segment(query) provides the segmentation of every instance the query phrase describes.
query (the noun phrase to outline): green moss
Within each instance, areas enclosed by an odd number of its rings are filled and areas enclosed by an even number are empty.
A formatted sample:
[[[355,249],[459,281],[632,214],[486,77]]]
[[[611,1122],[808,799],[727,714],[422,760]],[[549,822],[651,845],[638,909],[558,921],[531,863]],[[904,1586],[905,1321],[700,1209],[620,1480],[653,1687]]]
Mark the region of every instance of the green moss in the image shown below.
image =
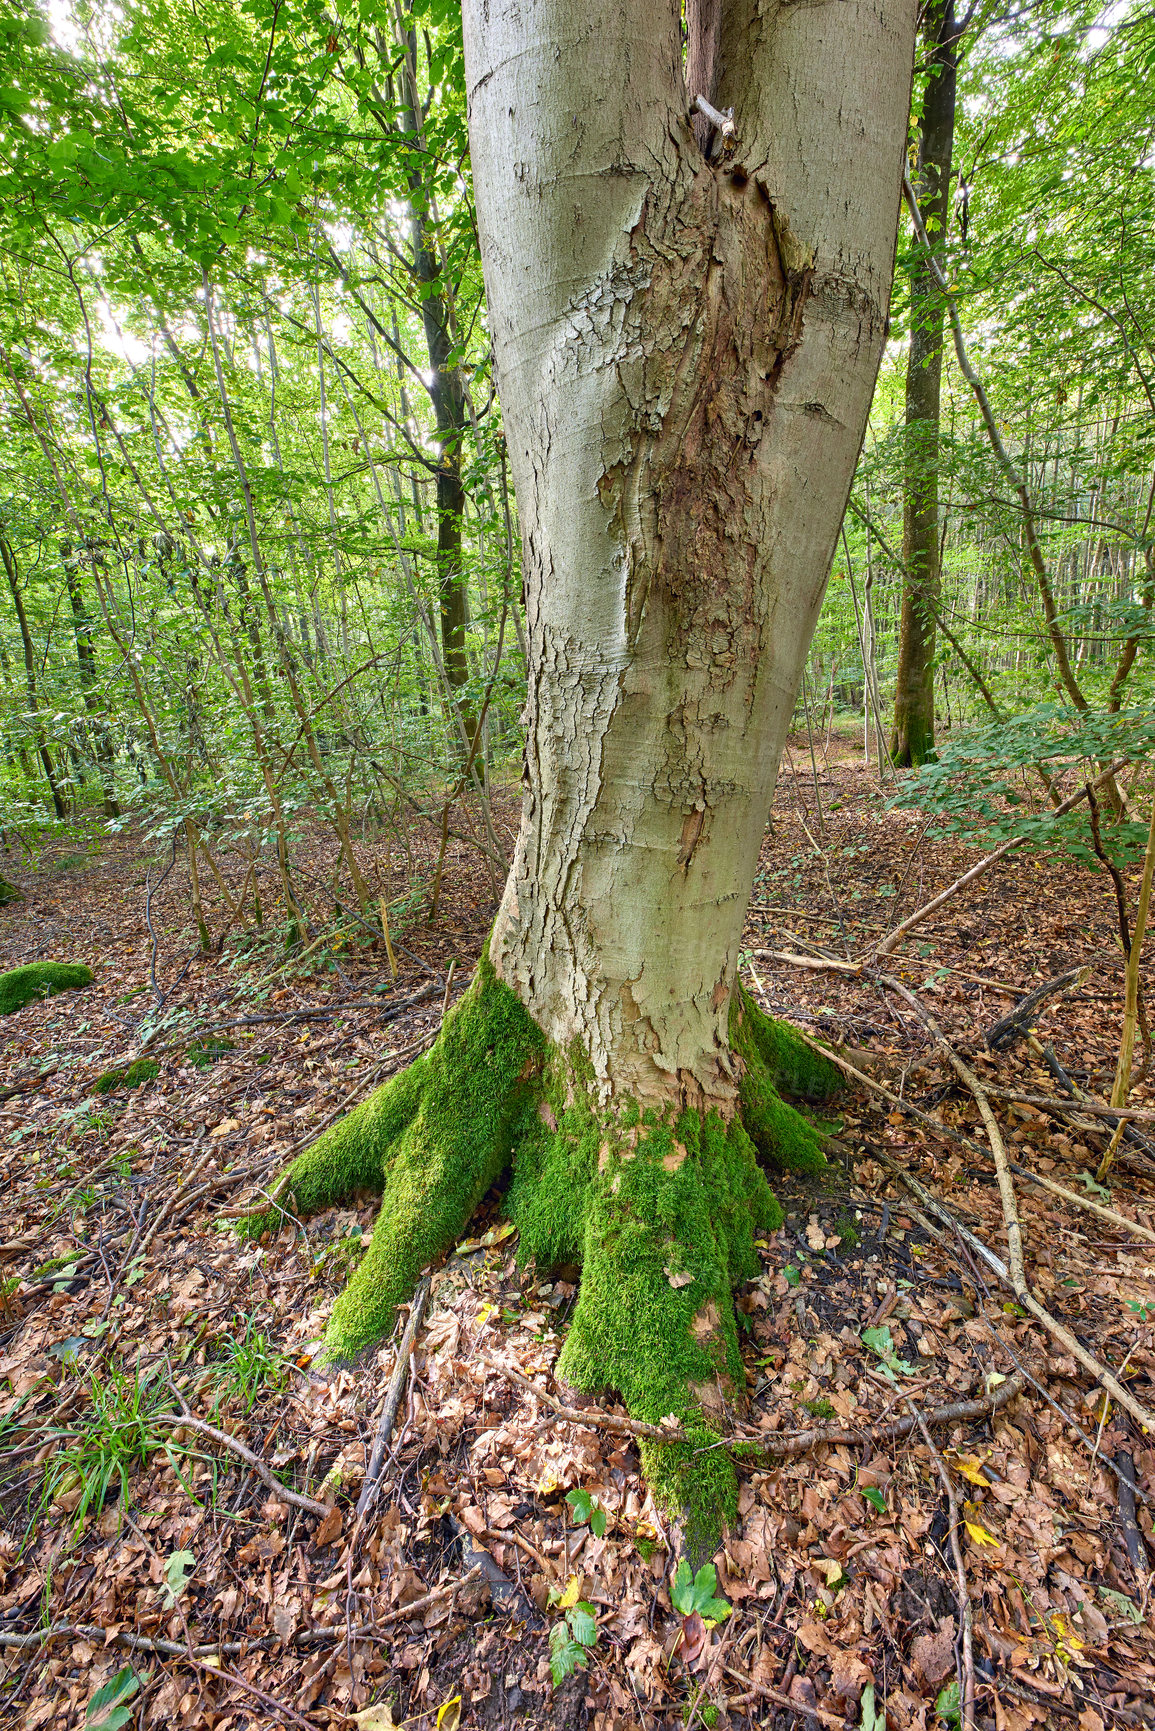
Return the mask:
[[[235,1049],[234,1041],[206,1036],[193,1042],[189,1047],[186,1054],[186,1060],[195,1067],[203,1069],[209,1067],[225,1054]]]
[[[13,1013],[31,1002],[46,998],[64,990],[79,989],[92,983],[93,972],[84,964],[65,964],[42,962],[25,966],[0,975],[0,1015]]]
[[[23,890],[0,875],[0,906],[25,899]]]
[[[731,1039],[735,1037],[735,1022],[744,1027],[774,1086],[784,1094],[811,1102],[824,1102],[836,1095],[844,1085],[842,1075],[834,1064],[821,1056],[787,1022],[765,1015],[739,981],[731,999]]]
[[[551,1048],[516,996],[499,982],[486,959],[429,1053],[329,1130],[287,1170],[273,1191],[274,1204],[241,1227],[250,1237],[276,1226],[290,1208],[304,1215],[346,1199],[357,1189],[379,1189],[383,1197],[369,1248],[334,1308],[322,1353],[330,1360],[346,1359],[387,1332],[422,1271],[459,1239],[489,1186],[513,1163],[506,1211],[520,1231],[519,1254],[544,1269],[576,1262],[583,1270],[578,1301],[557,1368],[559,1377],[590,1393],[619,1393],[632,1416],[654,1425],[671,1415],[688,1441],[642,1441],[646,1476],[659,1499],[681,1519],[687,1547],[700,1562],[711,1554],[736,1507],[735,1454],[717,1445],[745,1388],[732,1294],[759,1270],[754,1238],[783,1219],[758,1160],[759,1153],[806,1170],[823,1164],[819,1135],[778,1094],[774,1079],[786,1072],[811,1093],[828,1089],[827,1068],[789,1034],[782,1036],[743,994],[734,1017],[733,1038],[743,1072],[740,1113],[727,1123],[717,1111],[642,1110],[637,1102],[600,1103],[585,1056]]]
[[[121,1089],[134,1089],[156,1078],[160,1072],[160,1065],[153,1059],[137,1059],[126,1067],[114,1068],[104,1072],[91,1085],[91,1093],[102,1095]]]
[[[731,1045],[743,1062],[739,1090],[742,1121],[762,1158],[792,1171],[813,1172],[826,1168],[820,1135],[808,1120],[782,1099],[775,1082],[791,1081],[796,1089],[815,1091],[841,1079],[835,1069],[810,1051],[785,1024],[767,1018],[740,986],[733,995],[730,1022]],[[808,1061],[795,1063],[796,1048]]]
[[[273,1194],[305,1215],[344,1199],[359,1188],[384,1191],[369,1250],[334,1308],[323,1351],[329,1360],[346,1359],[390,1330],[397,1305],[409,1296],[423,1268],[459,1239],[487,1189],[502,1172],[532,1110],[546,1050],[545,1040],[515,995],[496,979],[489,961],[484,959],[470,988],[445,1022],[434,1048],[326,1133],[291,1166]],[[253,1237],[284,1218],[276,1208],[244,1221],[242,1230]]]
[[[588,1088],[565,1088],[570,1106],[538,1116],[519,1152],[506,1209],[519,1228],[521,1253],[545,1266],[576,1260],[583,1266],[579,1298],[557,1369],[559,1377],[588,1392],[619,1391],[631,1415],[653,1425],[672,1415],[691,1440],[675,1444],[641,1443],[646,1476],[662,1502],[681,1515],[687,1546],[700,1559],[710,1556],[736,1507],[736,1482],[730,1457],[717,1445],[723,1406],[745,1387],[732,1302],[733,1287],[758,1272],[754,1234],[779,1225],[782,1218],[741,1121],[725,1124],[717,1113],[596,1112]]]

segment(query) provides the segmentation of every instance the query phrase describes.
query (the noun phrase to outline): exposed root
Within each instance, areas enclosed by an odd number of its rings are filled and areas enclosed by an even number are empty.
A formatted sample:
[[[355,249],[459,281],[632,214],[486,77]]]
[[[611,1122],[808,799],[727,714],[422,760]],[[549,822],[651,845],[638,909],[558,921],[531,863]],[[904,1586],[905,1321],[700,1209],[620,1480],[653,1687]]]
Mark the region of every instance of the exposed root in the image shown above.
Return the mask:
[[[305,1215],[369,1188],[383,1197],[367,1253],[334,1308],[323,1351],[328,1360],[347,1359],[387,1331],[425,1268],[458,1241],[487,1189],[512,1165],[506,1210],[520,1231],[520,1257],[545,1269],[576,1263],[582,1269],[578,1301],[558,1366],[558,1376],[589,1394],[617,1390],[634,1419],[653,1426],[673,1416],[679,1440],[640,1439],[647,1477],[662,1502],[679,1516],[690,1553],[708,1556],[737,1503],[732,1459],[719,1443],[745,1393],[732,1293],[759,1270],[755,1239],[782,1219],[758,1157],[809,1172],[824,1166],[819,1133],[778,1095],[776,1083],[812,1098],[826,1098],[840,1083],[836,1070],[787,1029],[768,1020],[740,987],[735,992],[730,1034],[741,1077],[740,1112],[726,1121],[718,1111],[598,1101],[584,1056],[550,1047],[517,998],[483,961],[467,994],[449,1016],[432,1050],[330,1129],[290,1166],[273,1193],[274,1206],[243,1223],[250,1236],[275,1227],[290,1208]]]

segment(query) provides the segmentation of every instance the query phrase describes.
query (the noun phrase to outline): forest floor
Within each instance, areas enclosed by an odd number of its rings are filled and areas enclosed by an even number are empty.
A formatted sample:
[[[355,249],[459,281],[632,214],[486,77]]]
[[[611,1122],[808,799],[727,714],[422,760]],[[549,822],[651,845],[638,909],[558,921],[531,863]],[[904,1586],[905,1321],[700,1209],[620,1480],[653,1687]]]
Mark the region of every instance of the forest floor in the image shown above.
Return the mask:
[[[16,1012],[0,1028],[0,1529],[0,1721],[34,1729],[128,1724],[93,1697],[117,1675],[139,1726],[511,1728],[883,1727],[958,1724],[961,1566],[972,1611],[976,1722],[995,1731],[1155,1725],[1151,1579],[1155,1446],[999,1282],[989,1265],[915,1203],[894,1168],[916,1176],[988,1248],[1006,1257],[1007,1234],[976,1105],[907,1003],[868,978],[771,956],[852,957],[961,872],[977,851],[926,837],[920,813],[886,810],[874,774],[846,747],[819,763],[820,816],[807,754],[785,763],[748,923],[746,967],[767,1008],[854,1052],[853,1062],[931,1116],[921,1122],[855,1083],[842,1095],[829,1175],[817,1185],[775,1180],[788,1219],[762,1246],[763,1275],[740,1293],[752,1423],[772,1450],[741,1470],[740,1523],[714,1562],[731,1615],[713,1628],[674,1609],[665,1525],[646,1497],[633,1440],[603,1426],[604,1405],[571,1423],[502,1372],[507,1363],[547,1393],[575,1289],[520,1267],[495,1194],[433,1283],[378,1501],[359,1528],[352,1514],[398,1345],[386,1343],[353,1371],[319,1373],[310,1357],[374,1207],[338,1209],[259,1246],[237,1242],[228,1217],[303,1142],[434,1034],[445,1002],[464,988],[490,923],[489,890],[473,852],[455,842],[436,925],[421,912],[435,835],[404,860],[383,836],[358,847],[368,875],[393,902],[400,973],[355,937],[282,970],[272,947],[197,959],[182,864],[154,891],[167,861],[144,839],[89,831],[2,866],[26,895],[0,912],[0,970],[41,959],[88,961],[96,983]],[[1110,882],[1068,862],[1016,855],[944,906],[889,962],[989,1087],[1054,1098],[1057,1083],[1022,1041],[991,1052],[983,1035],[1025,992],[1084,959],[1102,958],[1075,991],[1041,1006],[1037,1028],[1073,1080],[1101,1101],[1109,1094],[1121,1025],[1121,963]],[[1127,1216],[1146,1238],[1020,1178],[1025,1259],[1036,1294],[1149,1410],[1155,1399],[1155,1122],[1138,1124],[1102,1188],[1093,1176],[1107,1138],[1089,1123],[991,1096],[1013,1160]],[[598,1630],[585,1667],[555,1689],[549,1663],[558,1596],[592,1605]],[[999,1411],[892,1434],[897,1419],[993,1392],[1026,1373]],[[145,1039],[160,1071],[135,1089],[93,1094],[92,1082]],[[179,1418],[177,1389],[194,1416],[246,1446],[261,1470]],[[841,1426],[875,1432],[866,1442],[782,1439]],[[1138,1482],[1138,1520],[1130,1516],[1112,1462]],[[281,1487],[332,1506],[323,1518],[291,1502]],[[318,829],[313,879],[332,868]],[[1155,1107],[1150,1079],[1130,1103]]]

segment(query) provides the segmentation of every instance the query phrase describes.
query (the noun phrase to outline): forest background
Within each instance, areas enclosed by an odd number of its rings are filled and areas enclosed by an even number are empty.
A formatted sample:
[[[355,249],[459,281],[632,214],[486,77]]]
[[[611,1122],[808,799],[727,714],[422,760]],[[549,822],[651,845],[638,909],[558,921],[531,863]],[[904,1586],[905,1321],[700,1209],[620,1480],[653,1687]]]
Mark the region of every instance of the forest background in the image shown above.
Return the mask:
[[[381,910],[357,862],[355,835],[386,829],[402,851],[415,818],[468,837],[494,894],[507,854],[491,814],[490,783],[517,775],[525,668],[517,531],[490,359],[469,177],[458,8],[444,0],[218,4],[32,5],[20,0],[0,22],[0,476],[0,800],[4,825],[31,847],[85,813],[180,843],[204,952],[220,944],[200,903],[204,879],[220,892],[233,945],[269,920],[303,938],[329,894],[378,926]],[[1152,639],[1155,412],[1153,167],[1155,15],[1136,6],[929,8],[916,67],[910,184],[923,232],[903,223],[886,358],[802,694],[814,733],[858,715],[866,753],[889,790],[961,828],[1028,829],[1057,764],[1141,758],[1155,740]],[[323,888],[294,872],[297,830],[319,819],[332,832],[334,876]],[[1123,788],[1107,803],[1121,860],[1146,833]],[[1085,809],[1061,822],[1067,845],[1085,851]],[[223,854],[244,861],[243,888],[227,888]]]

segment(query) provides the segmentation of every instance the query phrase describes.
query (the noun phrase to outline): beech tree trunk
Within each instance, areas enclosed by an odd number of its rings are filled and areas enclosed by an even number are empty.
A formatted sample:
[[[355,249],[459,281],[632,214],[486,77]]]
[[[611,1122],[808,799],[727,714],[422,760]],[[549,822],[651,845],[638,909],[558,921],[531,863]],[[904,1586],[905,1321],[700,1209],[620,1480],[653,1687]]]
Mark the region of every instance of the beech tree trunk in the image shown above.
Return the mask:
[[[740,934],[777,770],[862,436],[884,339],[909,99],[914,10],[910,0],[852,0],[799,7],[749,0],[690,9],[691,71],[711,86],[686,89],[678,6],[645,0],[466,0],[464,12],[472,162],[498,383],[522,529],[530,649],[526,794],[519,841],[489,955],[550,1040],[586,1052],[603,1093],[733,1110],[736,1088],[727,1028]],[[735,138],[702,151],[690,114],[696,96],[733,113]]]
[[[918,767],[933,752],[935,732],[934,677],[936,621],[941,585],[940,527],[938,486],[944,303],[929,262],[919,250],[911,275],[911,327],[906,384],[903,560],[904,571],[891,757],[897,767]],[[935,253],[943,251],[950,212],[950,188],[956,101],[958,32],[952,0],[933,0],[924,34],[932,56],[920,123],[916,191]]]
[[[465,0],[470,133],[491,330],[521,520],[530,643],[526,791],[517,851],[486,956],[430,1051],[297,1157],[242,1229],[252,1236],[369,1186],[384,1193],[369,1248],[329,1318],[323,1356],[347,1360],[388,1329],[423,1268],[453,1245],[489,1187],[512,1166],[503,1206],[518,1230],[518,1256],[543,1268],[580,1264],[581,1284],[556,1374],[584,1390],[618,1392],[631,1413],[672,1437],[642,1443],[645,1473],[700,1563],[738,1507],[734,1465],[720,1442],[746,1389],[732,1291],[758,1273],[757,1234],[782,1222],[760,1160],[812,1171],[823,1164],[819,1135],[778,1093],[821,1098],[839,1085],[837,1071],[754,1005],[737,980],[738,944],[777,769],[856,460],[885,332],[909,95],[914,0],[826,0],[807,8],[737,0],[689,22],[704,91],[684,85],[679,5],[669,0]],[[733,114],[735,132],[698,143],[689,110],[694,94]]]

